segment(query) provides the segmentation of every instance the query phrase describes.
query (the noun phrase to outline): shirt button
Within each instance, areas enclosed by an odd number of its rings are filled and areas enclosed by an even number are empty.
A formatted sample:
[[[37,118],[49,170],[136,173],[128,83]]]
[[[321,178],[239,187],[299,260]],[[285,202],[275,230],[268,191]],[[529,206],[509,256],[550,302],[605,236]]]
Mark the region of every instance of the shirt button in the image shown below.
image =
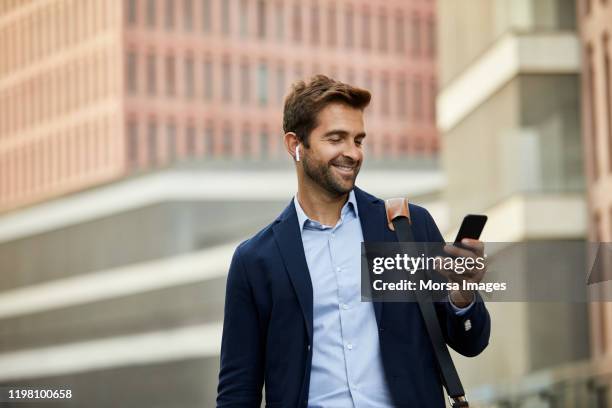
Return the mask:
[[[340,266],[339,268],[338,266],[336,269],[337,272],[340,272],[341,270]]]
[[[349,309],[349,306],[346,304],[342,304],[342,308],[345,310]]]
[[[307,345],[307,350],[310,351],[311,347],[310,345]]]
[[[347,344],[347,349],[351,350],[353,349],[353,345],[350,343]]]

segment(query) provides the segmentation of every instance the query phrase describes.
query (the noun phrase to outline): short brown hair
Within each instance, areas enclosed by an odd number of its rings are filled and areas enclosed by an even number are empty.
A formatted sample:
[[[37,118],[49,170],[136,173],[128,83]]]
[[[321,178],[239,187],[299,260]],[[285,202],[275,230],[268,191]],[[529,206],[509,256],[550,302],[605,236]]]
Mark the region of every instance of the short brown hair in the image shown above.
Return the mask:
[[[301,80],[294,83],[289,94],[285,99],[284,105],[283,124],[284,133],[294,132],[300,142],[309,148],[308,136],[317,125],[317,116],[319,112],[331,103],[338,102],[343,103],[351,107],[362,110],[366,108],[370,102],[371,96],[369,91],[346,84],[320,74],[312,77],[306,82]]]

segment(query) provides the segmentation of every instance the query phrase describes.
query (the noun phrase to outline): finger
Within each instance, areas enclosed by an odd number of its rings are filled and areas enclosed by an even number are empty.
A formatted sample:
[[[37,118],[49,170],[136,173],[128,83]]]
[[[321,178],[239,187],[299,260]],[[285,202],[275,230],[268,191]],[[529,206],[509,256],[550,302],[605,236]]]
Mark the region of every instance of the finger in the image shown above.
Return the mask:
[[[450,271],[446,270],[438,272],[448,280],[448,281],[460,283],[466,280],[471,281],[468,277],[463,274],[459,274],[454,271],[450,270]]]
[[[477,256],[473,251],[455,246],[456,245],[447,244],[444,248],[445,252],[456,257],[473,258]]]
[[[433,265],[433,269],[438,271],[442,270],[451,271],[453,270],[451,266],[453,265],[453,261],[454,261],[452,257],[448,257],[436,256]]]
[[[437,256],[433,265],[433,269],[437,271],[441,271],[452,272],[456,275],[460,275],[466,278],[470,278],[477,275],[476,274],[480,271],[476,268],[472,268],[464,267],[459,271],[457,271],[457,267],[453,267],[455,259],[451,257],[443,257]]]
[[[478,254],[482,255],[484,252],[484,244],[482,241],[475,239],[465,238],[461,240],[461,244],[469,248]]]

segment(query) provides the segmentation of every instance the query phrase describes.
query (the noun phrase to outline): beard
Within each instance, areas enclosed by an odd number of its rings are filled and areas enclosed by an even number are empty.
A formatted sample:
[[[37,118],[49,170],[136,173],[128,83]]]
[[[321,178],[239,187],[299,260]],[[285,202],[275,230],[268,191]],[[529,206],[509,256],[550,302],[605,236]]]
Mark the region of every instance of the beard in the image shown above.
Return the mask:
[[[340,196],[349,192],[354,188],[356,178],[359,172],[361,163],[355,160],[339,157],[327,163],[319,162],[312,160],[308,154],[303,154],[302,163],[304,173],[316,183],[324,189],[334,195]],[[353,168],[353,175],[341,174],[334,170],[334,166],[343,166]]]

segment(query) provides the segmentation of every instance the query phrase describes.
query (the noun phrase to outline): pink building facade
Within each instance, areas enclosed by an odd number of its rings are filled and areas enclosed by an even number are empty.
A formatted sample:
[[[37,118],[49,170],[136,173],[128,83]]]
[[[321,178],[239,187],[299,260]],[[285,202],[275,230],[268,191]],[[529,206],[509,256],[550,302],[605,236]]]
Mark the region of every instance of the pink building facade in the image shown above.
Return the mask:
[[[234,0],[84,0],[6,1],[0,5],[0,212],[183,160],[214,161],[286,161],[282,145],[282,103],[292,81],[320,73],[372,90],[373,98],[367,113],[367,153],[374,161],[436,155],[439,143],[435,127],[436,55],[435,2],[426,0],[330,0],[326,1]]]

